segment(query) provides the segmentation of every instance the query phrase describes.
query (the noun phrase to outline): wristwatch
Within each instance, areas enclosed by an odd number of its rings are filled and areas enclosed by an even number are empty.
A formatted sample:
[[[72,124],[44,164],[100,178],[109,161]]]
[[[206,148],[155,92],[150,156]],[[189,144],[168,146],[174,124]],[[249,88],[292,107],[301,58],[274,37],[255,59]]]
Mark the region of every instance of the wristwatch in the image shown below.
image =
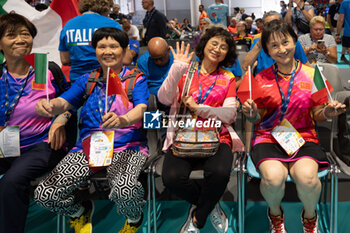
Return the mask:
[[[303,7],[300,8],[300,11],[303,11],[305,9],[303,4]]]

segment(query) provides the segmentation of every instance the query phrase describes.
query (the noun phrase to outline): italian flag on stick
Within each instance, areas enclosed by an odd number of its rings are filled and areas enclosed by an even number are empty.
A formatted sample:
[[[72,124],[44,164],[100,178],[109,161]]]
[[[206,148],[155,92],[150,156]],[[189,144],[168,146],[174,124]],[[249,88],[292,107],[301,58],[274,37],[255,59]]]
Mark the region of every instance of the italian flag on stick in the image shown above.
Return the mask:
[[[325,78],[320,70],[318,63],[315,68],[315,70],[312,88],[311,92],[311,96],[315,103],[319,103],[321,99],[322,99],[328,95],[331,102],[333,102],[332,96],[330,94],[333,90],[333,88],[326,78]]]
[[[34,56],[34,65],[32,64],[33,68],[34,66],[35,74],[35,79],[33,84],[32,85],[33,89],[47,90],[46,91],[47,102],[49,103],[48,84],[48,53],[35,53]]]

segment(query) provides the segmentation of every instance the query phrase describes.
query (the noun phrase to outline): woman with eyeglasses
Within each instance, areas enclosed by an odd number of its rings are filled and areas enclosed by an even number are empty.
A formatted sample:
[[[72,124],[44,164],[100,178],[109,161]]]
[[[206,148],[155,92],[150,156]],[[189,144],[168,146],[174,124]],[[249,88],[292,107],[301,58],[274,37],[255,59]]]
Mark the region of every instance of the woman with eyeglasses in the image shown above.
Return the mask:
[[[172,148],[175,134],[173,124],[169,126],[163,149],[166,153],[163,168],[162,178],[165,185],[171,191],[191,204],[187,219],[181,228],[179,232],[200,232],[209,216],[213,225],[218,232],[226,232],[228,227],[228,219],[218,203],[225,189],[230,177],[233,158],[233,151],[242,151],[244,146],[231,126],[236,118],[236,86],[234,74],[220,67],[233,65],[237,56],[234,42],[230,33],[221,27],[212,27],[202,36],[195,50],[196,54],[200,61],[196,65],[192,81],[188,94],[181,98],[187,71],[193,55],[189,50],[189,45],[177,44],[176,52],[170,48],[174,58],[174,62],[167,77],[158,91],[158,98],[161,103],[171,107],[170,117],[176,116],[181,102],[185,105],[197,121],[204,121],[210,119],[216,119],[222,123],[222,127],[219,133],[220,143],[218,151],[213,156],[202,158],[182,158],[174,155]],[[204,185],[200,186],[193,180],[189,178],[190,172],[200,165],[204,171]]]

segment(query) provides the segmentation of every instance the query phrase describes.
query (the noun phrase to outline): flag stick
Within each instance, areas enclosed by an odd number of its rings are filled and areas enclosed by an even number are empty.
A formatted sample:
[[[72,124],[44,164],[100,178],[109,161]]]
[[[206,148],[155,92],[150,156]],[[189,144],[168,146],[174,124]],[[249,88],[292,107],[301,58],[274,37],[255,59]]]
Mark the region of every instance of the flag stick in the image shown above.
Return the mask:
[[[109,81],[110,67],[108,67],[107,70],[107,75],[106,88],[105,103],[105,114],[107,114],[107,108],[108,106],[107,107],[108,102],[107,104],[108,100],[108,89]]]
[[[49,54],[47,51],[46,60],[46,75],[45,79],[46,85],[46,93],[47,101],[48,105],[50,103],[49,98],[48,82],[48,69],[49,69],[48,65],[49,61],[48,62],[48,57],[47,55]]]
[[[321,71],[320,67],[319,66],[317,62],[316,66],[317,64],[318,70],[319,70],[322,77],[322,79],[326,88],[328,94],[332,104],[333,101],[334,103],[334,101],[331,95],[327,85],[325,81],[326,80],[322,72]]]
[[[248,70],[249,84],[249,99],[252,99],[252,91],[251,88],[252,90],[251,85],[251,68],[252,67],[248,66]],[[252,108],[250,111],[250,117],[252,117]]]

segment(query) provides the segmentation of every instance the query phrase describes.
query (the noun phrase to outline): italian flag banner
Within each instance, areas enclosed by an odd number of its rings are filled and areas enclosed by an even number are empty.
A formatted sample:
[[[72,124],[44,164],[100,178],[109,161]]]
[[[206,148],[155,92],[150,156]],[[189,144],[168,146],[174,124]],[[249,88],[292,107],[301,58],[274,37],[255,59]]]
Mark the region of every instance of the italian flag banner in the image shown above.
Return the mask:
[[[22,15],[29,19],[37,28],[38,32],[36,38],[35,36],[32,52],[35,53],[44,53],[49,52],[48,56],[48,60],[55,62],[61,66],[61,63],[58,49],[60,34],[60,32],[67,21],[76,16],[79,15],[78,6],[78,0],[53,0],[48,9],[41,12],[36,10],[35,8],[31,6],[23,0],[0,0],[0,14],[4,14],[13,11],[18,14]],[[0,63],[2,62],[0,57]]]
[[[30,60],[30,62],[34,69],[35,73],[35,79],[33,83],[32,84],[32,88],[35,89],[42,90],[46,90],[46,94],[47,100],[49,103],[48,84],[48,53],[36,53],[28,56],[32,58],[34,55],[34,59],[28,59],[33,60],[34,60],[34,65]],[[28,60],[27,56],[26,58]]]
[[[333,100],[330,94],[333,90],[333,88],[326,78],[325,78],[320,70],[318,63],[315,68],[314,78],[313,81],[311,93],[311,96],[315,103],[319,103],[322,99],[327,98],[328,95],[332,103],[333,101]]]

